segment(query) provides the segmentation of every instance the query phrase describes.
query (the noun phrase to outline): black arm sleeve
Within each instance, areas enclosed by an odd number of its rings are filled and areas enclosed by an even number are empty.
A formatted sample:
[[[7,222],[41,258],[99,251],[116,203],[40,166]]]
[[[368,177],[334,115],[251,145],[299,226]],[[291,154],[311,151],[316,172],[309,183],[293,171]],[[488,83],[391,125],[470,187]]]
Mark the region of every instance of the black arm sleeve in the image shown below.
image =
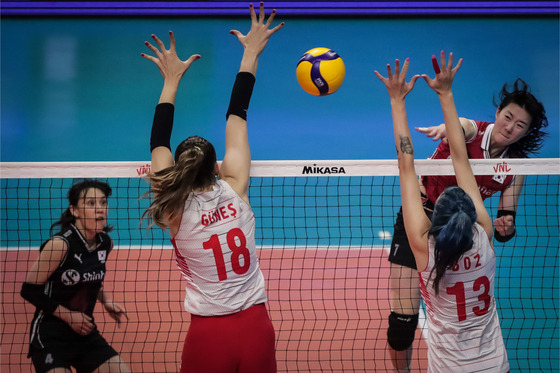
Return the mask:
[[[150,138],[150,152],[157,147],[162,146],[169,148],[171,151],[170,140],[173,126],[174,112],[174,105],[170,103],[161,103],[156,106]]]
[[[226,116],[226,121],[229,117],[229,115],[233,114],[240,117],[245,120],[247,120],[247,112],[252,94],[253,89],[255,82],[255,77],[252,73],[246,72],[239,72],[236,77],[236,79],[232,90],[229,107]]]
[[[25,300],[34,305],[38,308],[49,314],[51,314],[55,311],[59,304],[53,300],[44,293],[44,286],[42,285],[35,284],[24,282],[22,286],[20,294]]]
[[[498,209],[497,218],[499,218],[503,216],[509,215],[513,216],[514,230],[511,234],[504,236],[499,233],[495,228],[494,233],[494,234],[496,241],[503,243],[504,243],[510,240],[514,237],[516,233],[515,226],[515,222],[516,212],[511,210],[499,210]]]

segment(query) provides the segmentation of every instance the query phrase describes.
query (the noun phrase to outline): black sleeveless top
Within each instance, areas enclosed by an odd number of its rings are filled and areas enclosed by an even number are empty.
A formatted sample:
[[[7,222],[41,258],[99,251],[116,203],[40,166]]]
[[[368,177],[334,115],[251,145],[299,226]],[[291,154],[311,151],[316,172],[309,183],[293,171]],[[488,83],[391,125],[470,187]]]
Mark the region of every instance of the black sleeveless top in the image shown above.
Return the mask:
[[[59,266],[51,275],[44,286],[45,293],[58,303],[71,310],[84,313],[92,317],[98,294],[106,274],[106,262],[109,253],[113,247],[113,241],[109,235],[104,232],[96,234],[96,246],[92,251],[88,250],[87,242],[75,226],[71,224],[69,228],[54,235],[51,239],[57,237],[67,242],[67,252]],[[46,242],[41,245],[40,251],[45,246]]]

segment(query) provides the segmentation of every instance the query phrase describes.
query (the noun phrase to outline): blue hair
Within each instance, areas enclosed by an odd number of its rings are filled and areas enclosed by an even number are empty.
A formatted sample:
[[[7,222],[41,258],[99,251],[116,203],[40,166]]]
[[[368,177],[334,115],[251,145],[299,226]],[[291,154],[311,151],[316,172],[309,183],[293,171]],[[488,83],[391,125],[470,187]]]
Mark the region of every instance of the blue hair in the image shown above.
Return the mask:
[[[429,231],[429,236],[433,236],[435,240],[434,256],[435,264],[430,274],[430,278],[435,270],[435,276],[433,280],[433,285],[436,295],[438,294],[439,284],[444,275],[446,270],[452,268],[463,254],[472,248],[473,242],[473,226],[477,220],[476,208],[471,198],[464,190],[457,186],[447,187],[435,203],[432,219],[432,225]]]

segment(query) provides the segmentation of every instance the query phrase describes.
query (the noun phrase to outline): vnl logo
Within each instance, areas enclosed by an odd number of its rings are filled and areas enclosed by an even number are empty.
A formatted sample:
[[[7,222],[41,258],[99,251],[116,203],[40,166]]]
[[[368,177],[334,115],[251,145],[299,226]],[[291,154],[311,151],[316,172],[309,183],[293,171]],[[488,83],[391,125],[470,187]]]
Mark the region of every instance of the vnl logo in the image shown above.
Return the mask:
[[[508,166],[507,162],[503,161],[496,164],[493,168],[494,172],[498,173],[499,172],[510,172],[511,170],[512,169]]]
[[[142,175],[146,175],[150,173],[151,171],[151,166],[148,162],[148,164],[144,165],[137,169],[136,170],[139,176]]]
[[[332,166],[317,166],[317,164],[313,164],[312,166],[304,166],[302,172],[302,174],[317,174],[321,175],[328,174],[346,174],[344,167]]]

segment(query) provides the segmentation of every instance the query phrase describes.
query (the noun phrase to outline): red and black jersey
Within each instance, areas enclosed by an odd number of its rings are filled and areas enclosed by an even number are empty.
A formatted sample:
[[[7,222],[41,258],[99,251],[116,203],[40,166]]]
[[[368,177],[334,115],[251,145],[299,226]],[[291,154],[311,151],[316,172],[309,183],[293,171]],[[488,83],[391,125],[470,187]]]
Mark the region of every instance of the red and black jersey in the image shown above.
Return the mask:
[[[476,129],[476,134],[473,138],[466,141],[467,152],[469,159],[490,159],[490,142],[494,124],[480,121],[470,121]],[[475,177],[483,200],[498,192],[503,192],[514,182],[515,175],[497,175],[476,175]],[[454,175],[448,176],[422,176],[421,180],[425,188],[428,198],[434,203],[447,187],[457,185],[457,181]],[[430,159],[450,159],[449,143],[441,141]],[[500,158],[508,158],[507,149],[500,155]]]

